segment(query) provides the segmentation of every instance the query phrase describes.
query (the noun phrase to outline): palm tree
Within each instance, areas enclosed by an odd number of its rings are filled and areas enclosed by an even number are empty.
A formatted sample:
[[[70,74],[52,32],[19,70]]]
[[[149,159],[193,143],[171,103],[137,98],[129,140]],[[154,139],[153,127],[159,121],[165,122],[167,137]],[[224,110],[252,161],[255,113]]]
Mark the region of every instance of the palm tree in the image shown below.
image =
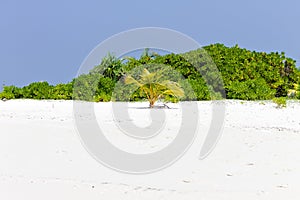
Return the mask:
[[[168,80],[164,80],[165,78],[162,73],[164,71],[162,70],[150,73],[147,69],[144,68],[138,80],[129,75],[125,77],[125,84],[133,84],[138,87],[142,93],[141,95],[145,95],[148,99],[150,108],[153,108],[155,103],[158,99],[162,98],[166,95],[173,96],[178,98],[184,96],[184,92],[183,90],[178,83]]]

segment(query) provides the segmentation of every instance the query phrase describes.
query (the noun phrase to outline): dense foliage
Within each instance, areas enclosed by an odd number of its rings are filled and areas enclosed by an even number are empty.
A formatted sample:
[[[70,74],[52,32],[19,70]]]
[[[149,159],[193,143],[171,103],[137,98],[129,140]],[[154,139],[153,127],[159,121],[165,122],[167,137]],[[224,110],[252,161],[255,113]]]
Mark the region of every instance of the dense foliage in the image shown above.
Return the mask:
[[[51,85],[50,85],[46,82],[34,82],[25,87],[19,88],[15,86],[5,86],[3,90],[0,94],[0,99],[18,99],[22,98],[29,99],[56,99],[54,100],[62,99],[60,100],[72,99],[73,89],[73,82],[72,82],[65,84],[59,84],[55,86]]]
[[[100,64],[96,66],[87,74],[83,74],[66,84],[50,85],[46,82],[36,82],[21,88],[13,86],[4,86],[3,90],[0,94],[0,99],[14,99],[19,98],[42,99],[74,99],[92,101],[109,101],[113,98],[113,94],[118,94],[118,100],[125,100],[129,90],[123,85],[117,84],[124,82],[124,77],[137,67],[149,65],[156,66],[158,71],[162,66],[167,66],[171,68],[167,73],[170,79],[177,78],[179,84],[184,90],[185,96],[180,100],[204,100],[225,98],[232,99],[255,100],[263,100],[289,96],[300,99],[300,71],[296,68],[296,64],[293,59],[286,57],[284,53],[270,53],[251,51],[235,46],[230,48],[220,44],[215,44],[183,54],[168,54],[162,56],[146,50],[139,59],[128,57],[119,59],[110,54],[102,60]],[[129,100],[139,100],[145,98],[139,91],[134,91]],[[174,101],[174,99],[165,97],[169,101]],[[183,77],[178,80],[178,73]]]
[[[294,89],[294,83],[298,84],[300,79],[300,75],[299,71],[296,67],[295,61],[290,58],[285,57],[284,53],[270,53],[250,51],[245,49],[242,49],[237,46],[230,48],[220,44],[203,47],[210,55],[218,67],[222,74],[223,79],[227,95],[227,98],[252,100],[257,99],[270,99],[275,94],[276,97],[286,97],[289,89]]]

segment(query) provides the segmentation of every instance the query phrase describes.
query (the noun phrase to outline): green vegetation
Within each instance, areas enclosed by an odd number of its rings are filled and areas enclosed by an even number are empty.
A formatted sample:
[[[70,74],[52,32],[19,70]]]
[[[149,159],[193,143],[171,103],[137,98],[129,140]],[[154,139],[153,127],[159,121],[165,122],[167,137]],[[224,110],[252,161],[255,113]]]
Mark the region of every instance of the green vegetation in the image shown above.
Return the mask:
[[[273,98],[272,101],[277,104],[277,108],[285,108],[287,104],[286,98],[284,97],[279,97],[277,98]]]
[[[272,97],[286,97],[288,90],[294,87],[293,84],[300,82],[300,73],[296,66],[295,61],[290,58],[285,57],[284,53],[270,53],[250,51],[245,49],[242,49],[237,46],[230,48],[220,44],[203,47],[210,55],[218,67],[222,74],[227,96],[227,98],[233,99],[238,98],[247,100],[266,99],[272,99]],[[246,87],[248,91],[244,91]]]
[[[163,70],[158,71],[150,73],[146,68],[144,68],[139,78],[135,79],[132,75],[129,75],[125,77],[125,84],[132,84],[136,86],[139,91],[140,95],[138,96],[142,97],[144,96],[148,99],[150,108],[153,108],[156,101],[166,96],[173,96],[178,98],[184,96],[184,92],[183,90],[178,83],[174,82],[170,80],[165,80],[165,76],[163,74]]]
[[[15,86],[4,86],[3,90],[0,94],[0,99],[17,99],[21,98],[40,99],[73,99],[89,101],[108,101],[112,100],[125,101],[135,101],[143,99],[153,99],[153,101],[162,98],[167,101],[173,101],[205,100],[226,98],[230,99],[253,100],[272,100],[281,104],[285,98],[296,98],[300,99],[300,71],[296,67],[296,63],[293,59],[286,57],[284,53],[270,53],[251,51],[236,46],[232,47],[227,47],[221,44],[213,44],[200,49],[181,54],[175,54],[159,55],[146,50],[139,59],[128,57],[119,59],[109,53],[107,57],[102,59],[101,63],[93,68],[88,74],[83,74],[66,84],[51,85],[46,82],[36,82],[20,88]],[[128,100],[128,95],[130,88],[125,87],[125,82],[130,83],[141,83],[139,77],[128,76],[132,71],[138,67],[147,65],[158,66],[157,69],[153,68],[153,71],[147,71],[151,74],[166,66],[173,70],[167,70],[168,77],[172,84],[168,85],[169,92],[166,85],[161,86],[160,90],[164,91],[162,95],[158,94],[148,98],[149,93],[141,88],[134,90]],[[184,96],[177,94],[171,92],[173,85],[184,90]],[[214,65],[206,54],[207,53],[215,64],[217,71],[210,67]],[[178,73],[184,78],[178,80]],[[220,72],[222,77],[218,76],[217,70]],[[194,64],[200,67],[195,69]],[[114,99],[114,94],[118,97]]]
[[[72,82],[65,84],[59,84],[55,86],[51,85],[50,85],[46,82],[34,82],[25,87],[19,88],[15,86],[5,86],[3,90],[0,94],[0,99],[22,99],[20,98],[29,99],[54,99],[56,100],[61,99],[63,100],[68,99],[72,99],[73,84]]]

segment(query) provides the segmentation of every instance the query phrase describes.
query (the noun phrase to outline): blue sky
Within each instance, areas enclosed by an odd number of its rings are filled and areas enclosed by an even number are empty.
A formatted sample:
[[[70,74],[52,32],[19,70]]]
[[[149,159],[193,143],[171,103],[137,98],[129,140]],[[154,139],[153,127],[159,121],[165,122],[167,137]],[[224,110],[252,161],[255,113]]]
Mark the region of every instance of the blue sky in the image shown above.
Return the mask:
[[[197,0],[192,1],[160,0],[144,1],[138,0],[119,1],[111,0],[105,1],[97,0],[93,1],[61,0],[44,1],[32,0],[0,0],[0,53],[1,57],[0,62],[0,84],[23,86],[35,81],[45,80],[52,84],[68,82],[75,76],[80,65],[89,52],[102,41],[115,34],[129,29],[141,27],[161,27],[173,29],[188,35],[203,45],[215,43],[223,43],[229,46],[237,44],[241,47],[259,51],[285,51],[286,55],[296,60],[300,67],[300,1],[296,0],[259,0],[244,1],[240,0],[211,0],[207,1]]]

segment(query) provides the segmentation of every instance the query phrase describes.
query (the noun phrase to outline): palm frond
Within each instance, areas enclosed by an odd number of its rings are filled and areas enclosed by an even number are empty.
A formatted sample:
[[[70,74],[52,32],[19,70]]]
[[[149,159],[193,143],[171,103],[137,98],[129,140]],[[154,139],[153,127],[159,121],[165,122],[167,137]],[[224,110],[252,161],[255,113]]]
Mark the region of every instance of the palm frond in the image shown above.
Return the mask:
[[[139,87],[143,86],[142,85],[140,82],[135,79],[130,75],[126,76],[124,81],[126,85],[127,84],[133,84]]]
[[[125,84],[133,84],[139,87],[140,91],[140,95],[146,94],[147,98],[150,103],[150,107],[153,107],[153,105],[158,99],[167,95],[174,96],[178,98],[183,97],[184,95],[184,91],[177,82],[176,82],[169,80],[163,80],[166,78],[164,75],[165,70],[159,70],[155,72],[149,72],[145,67],[137,80],[130,75],[128,75],[125,79]]]

